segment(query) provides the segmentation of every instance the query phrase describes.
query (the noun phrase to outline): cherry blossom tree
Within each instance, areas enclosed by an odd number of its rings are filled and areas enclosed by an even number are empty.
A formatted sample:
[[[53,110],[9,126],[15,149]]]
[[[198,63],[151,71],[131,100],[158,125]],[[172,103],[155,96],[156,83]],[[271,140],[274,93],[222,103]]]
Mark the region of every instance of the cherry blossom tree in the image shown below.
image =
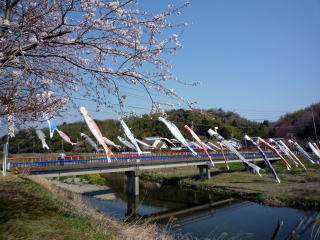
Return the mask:
[[[119,110],[125,109],[126,103],[126,95],[122,93],[122,86],[141,88],[150,99],[152,111],[158,110],[159,104],[153,97],[154,93],[167,95],[178,99],[188,104],[192,104],[176,94],[174,90],[166,87],[166,82],[171,80],[181,82],[171,74],[171,67],[167,59],[170,54],[174,54],[181,46],[178,39],[178,35],[173,32],[186,24],[173,24],[169,20],[180,14],[181,10],[190,4],[186,3],[176,7],[171,4],[164,7],[164,11],[155,15],[142,10],[140,2],[131,0],[0,0],[0,116],[15,114],[15,118],[27,120],[38,118],[53,111],[57,111],[65,106],[67,102],[76,102],[75,98],[80,96],[95,102],[99,106],[115,108],[113,97],[117,100]]]

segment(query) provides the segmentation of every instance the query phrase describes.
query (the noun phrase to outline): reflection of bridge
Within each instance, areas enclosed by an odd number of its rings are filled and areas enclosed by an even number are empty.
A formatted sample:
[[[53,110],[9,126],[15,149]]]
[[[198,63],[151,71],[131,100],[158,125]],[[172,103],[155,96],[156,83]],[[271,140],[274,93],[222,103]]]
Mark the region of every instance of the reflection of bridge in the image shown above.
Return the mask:
[[[174,217],[175,219],[179,219],[180,221],[185,218],[189,219],[193,219],[193,215],[197,215],[202,211],[207,212],[208,209],[217,208],[228,206],[237,202],[235,199],[229,198],[230,199],[225,199],[217,201],[190,207],[185,208],[166,211],[158,213],[151,214],[143,217],[154,221],[165,220]]]
[[[139,215],[140,207],[139,196],[129,196],[127,200],[127,212],[125,215],[126,218],[125,221],[134,221],[142,218],[151,221],[155,221],[166,224],[170,221],[170,223],[175,223],[172,227],[179,227],[197,222],[200,222],[217,216],[228,212],[232,212],[249,206],[255,203],[252,202],[239,200],[240,199],[226,198],[213,200],[209,200],[205,203],[199,204],[190,204],[190,206],[176,208],[146,215]]]
[[[200,178],[210,178],[210,172],[211,164],[205,154],[199,154],[196,157],[188,152],[162,152],[160,153],[146,153],[139,156],[135,153],[129,154],[114,154],[109,164],[105,155],[80,155],[64,156],[22,157],[8,158],[9,168],[32,175],[39,175],[45,177],[70,176],[78,175],[95,174],[117,172],[125,172],[128,178],[128,194],[139,195],[139,171],[150,169],[175,167],[192,166],[198,166],[200,173]],[[243,152],[242,153],[248,161],[263,161],[258,152]],[[222,153],[211,153],[214,163],[224,163],[224,159]],[[242,162],[232,153],[227,152],[223,154],[228,158],[228,162]],[[270,152],[265,152],[271,160],[278,160],[280,159]]]

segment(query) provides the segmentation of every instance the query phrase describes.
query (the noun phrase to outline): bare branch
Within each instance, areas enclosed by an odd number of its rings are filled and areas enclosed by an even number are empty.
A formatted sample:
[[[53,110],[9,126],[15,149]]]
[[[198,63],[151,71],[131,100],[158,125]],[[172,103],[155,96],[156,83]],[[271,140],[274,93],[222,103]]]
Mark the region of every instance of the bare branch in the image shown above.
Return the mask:
[[[155,93],[173,97],[184,102],[188,103],[172,90],[165,87],[166,81],[177,81],[170,72],[171,67],[167,60],[168,54],[172,54],[181,47],[177,34],[174,34],[175,27],[182,25],[169,23],[171,16],[177,15],[180,9],[187,6],[187,2],[176,9],[170,7],[156,15],[151,15],[137,8],[136,1],[132,0],[111,0],[105,1],[79,0],[63,0],[59,1],[39,0],[6,0],[4,9],[0,9],[0,15],[5,16],[5,22],[0,23],[0,115],[8,114],[9,111],[18,115],[22,119],[34,119],[42,114],[63,109],[67,101],[76,102],[75,93],[80,93],[97,104],[103,104],[110,106],[110,99],[114,98],[118,101],[120,111],[124,112],[126,97],[122,92],[122,84],[143,90],[146,97],[150,99],[152,111],[159,109],[158,103],[153,97]]]

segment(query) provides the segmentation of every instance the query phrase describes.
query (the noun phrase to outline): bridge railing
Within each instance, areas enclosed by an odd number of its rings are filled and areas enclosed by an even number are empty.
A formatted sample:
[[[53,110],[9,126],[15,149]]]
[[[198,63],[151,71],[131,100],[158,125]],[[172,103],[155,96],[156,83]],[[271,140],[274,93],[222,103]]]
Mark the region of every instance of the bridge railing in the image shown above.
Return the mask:
[[[108,161],[106,155],[102,154],[91,154],[87,155],[71,155],[62,157],[57,155],[53,156],[29,157],[13,157],[8,159],[9,168],[20,168],[37,167],[56,166],[73,165],[86,164],[107,163]],[[189,152],[156,152],[154,153],[144,153],[140,155],[136,153],[121,153],[112,155],[111,158],[110,166],[115,165],[125,165],[129,163],[145,164],[155,162],[160,163],[158,162],[186,161],[191,160],[195,161],[196,160],[202,161],[208,159],[207,155],[198,151],[198,156],[194,156]],[[240,152],[247,160],[252,160],[256,158],[260,157],[259,152]],[[224,160],[222,153],[210,152],[213,161],[220,160]],[[225,151],[224,154],[227,160],[231,160],[238,159],[236,155],[233,153]],[[276,156],[271,152],[264,152],[270,157]]]

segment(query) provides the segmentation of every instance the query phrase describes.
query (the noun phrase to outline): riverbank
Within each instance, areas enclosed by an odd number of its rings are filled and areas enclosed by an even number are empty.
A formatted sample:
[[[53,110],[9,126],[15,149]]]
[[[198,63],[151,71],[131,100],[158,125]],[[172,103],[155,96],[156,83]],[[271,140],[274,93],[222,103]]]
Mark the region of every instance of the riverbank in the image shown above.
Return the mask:
[[[170,235],[165,232],[160,232],[156,225],[146,223],[129,225],[114,220],[97,211],[89,206],[82,203],[77,194],[66,190],[56,186],[46,179],[38,177],[23,178],[9,174],[6,177],[0,176],[0,239],[53,239],[78,239],[76,240],[95,239],[99,240],[106,239],[172,239]]]
[[[307,172],[301,168],[297,168],[287,171],[282,162],[278,162],[273,164],[281,180],[281,184],[276,183],[272,175],[263,168],[261,172],[262,177],[244,170],[243,164],[239,163],[235,163],[229,164],[231,170],[227,170],[224,164],[218,164],[211,171],[211,179],[202,181],[199,178],[199,170],[195,167],[171,168],[166,169],[145,171],[141,174],[141,178],[147,180],[166,184],[183,186],[184,187],[202,190],[242,199],[263,203],[272,206],[282,206],[304,208],[315,208],[319,209],[320,205],[320,165],[306,164]]]
[[[92,184],[85,182],[79,181],[82,179],[78,178],[74,177],[75,178],[69,178],[65,180],[50,180],[51,183],[58,187],[74,193],[81,194],[87,196],[91,196],[99,199],[108,200],[115,200],[116,198],[115,194],[116,192],[108,187],[104,185],[104,186]]]

